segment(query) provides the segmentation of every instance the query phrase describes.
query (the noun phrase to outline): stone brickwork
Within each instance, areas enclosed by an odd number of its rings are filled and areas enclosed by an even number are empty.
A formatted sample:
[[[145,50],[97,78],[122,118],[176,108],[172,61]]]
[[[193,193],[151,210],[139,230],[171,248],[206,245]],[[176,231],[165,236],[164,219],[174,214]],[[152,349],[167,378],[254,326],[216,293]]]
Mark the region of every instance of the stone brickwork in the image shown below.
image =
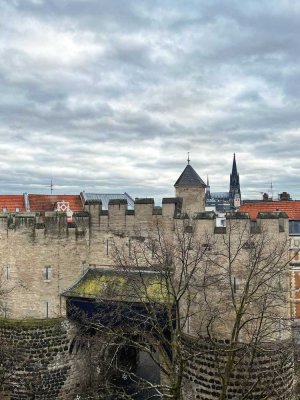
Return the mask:
[[[226,399],[231,400],[242,398],[249,389],[252,393],[246,398],[250,400],[260,400],[264,398],[275,400],[291,400],[293,393],[293,380],[294,372],[291,345],[288,341],[279,348],[273,350],[271,346],[252,358],[251,350],[246,356],[243,350],[243,357],[239,359],[240,354],[238,352],[235,361],[239,363],[230,382],[227,394]],[[215,400],[219,399],[222,387],[219,371],[224,372],[224,367],[228,348],[224,342],[218,342],[212,343],[208,341],[203,343],[202,348],[198,342],[196,352],[200,354],[188,364],[186,379],[187,380],[188,394],[185,400]]]
[[[190,215],[192,215],[195,213],[199,212],[203,212],[205,209],[205,189],[202,187],[195,187],[181,186],[176,188],[176,196],[183,199],[183,211]]]
[[[112,245],[115,238],[122,238],[130,252],[130,241],[139,235],[146,236],[157,223],[161,223],[169,229],[171,235],[174,231],[184,203],[190,213],[198,211],[190,226],[199,237],[204,233],[215,236],[217,241],[226,232],[226,228],[220,232],[216,230],[216,222],[214,214],[202,212],[204,205],[204,189],[198,190],[191,188],[188,193],[180,193],[184,199],[164,199],[160,210],[155,208],[153,199],[136,199],[134,210],[129,210],[123,200],[110,202],[108,210],[103,210],[100,202],[95,201],[85,204],[85,212],[74,214],[72,224],[68,224],[66,214],[57,212],[47,213],[43,220],[36,213],[26,213],[17,215],[0,213],[0,266],[4,291],[1,301],[0,311],[7,321],[0,320],[0,343],[17,349],[9,360],[11,375],[6,389],[11,392],[11,400],[26,400],[34,391],[36,400],[71,400],[80,389],[81,381],[87,381],[84,371],[85,358],[83,353],[74,354],[69,352],[74,328],[64,320],[56,319],[65,317],[65,306],[62,294],[65,290],[79,280],[88,267],[104,266],[112,266]],[[215,379],[216,365],[210,355],[206,354],[197,358],[189,367],[189,373],[192,378],[195,399],[208,400],[216,399],[220,382]],[[266,364],[268,371],[278,367],[282,374],[276,385],[282,385],[283,394],[275,399],[282,400],[290,399],[291,372],[289,363],[280,370],[275,352],[267,360],[264,355],[257,361],[258,371],[263,371],[265,367],[259,366]],[[282,222],[275,218],[269,220],[265,218],[260,223],[277,234],[282,231]],[[234,399],[235,394],[239,393],[237,387],[233,385],[229,399]],[[241,370],[236,379],[248,379]],[[283,230],[287,231],[288,220],[284,220]],[[243,222],[250,231],[250,219]],[[196,201],[195,209],[191,204]],[[266,380],[267,384],[276,383]],[[258,394],[253,399],[260,399]],[[34,322],[27,324],[28,319]],[[283,387],[282,376],[285,382]]]
[[[11,400],[26,400],[32,398],[42,400],[69,400],[74,399],[76,394],[80,391],[86,380],[85,373],[83,353],[70,352],[70,344],[75,333],[76,329],[66,320],[52,320],[0,321],[0,343],[8,350],[4,360],[0,361],[6,363],[6,378],[4,382],[4,392],[1,397],[4,399],[8,398]],[[10,393],[10,397],[5,397],[5,392]]]

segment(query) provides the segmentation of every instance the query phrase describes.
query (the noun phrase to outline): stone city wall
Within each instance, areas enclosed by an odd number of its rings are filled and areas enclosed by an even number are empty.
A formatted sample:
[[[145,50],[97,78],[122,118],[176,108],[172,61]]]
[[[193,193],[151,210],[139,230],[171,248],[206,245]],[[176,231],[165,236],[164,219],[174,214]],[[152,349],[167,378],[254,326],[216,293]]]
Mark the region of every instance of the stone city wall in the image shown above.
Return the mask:
[[[33,398],[39,400],[74,400],[76,393],[80,392],[87,380],[85,374],[85,360],[83,352],[71,352],[70,346],[76,333],[76,328],[69,321],[62,319],[49,319],[47,320],[30,320],[16,321],[10,320],[0,321],[0,340],[2,348],[0,352],[1,362],[5,370],[4,378],[2,383],[4,388],[0,399],[21,400],[27,400]]]
[[[286,342],[273,349],[262,346],[266,350],[262,350],[251,359],[253,355],[246,347],[237,353],[235,360],[237,365],[229,384],[226,396],[228,400],[240,399],[250,390],[247,400],[260,400],[266,398],[274,400],[291,400],[293,393],[293,378],[294,374],[293,363],[293,351],[290,343]],[[208,341],[200,345],[198,342],[195,351],[196,357],[189,362],[186,377],[186,383],[187,391],[185,400],[219,400],[222,388],[222,382],[221,377],[224,373],[225,365],[228,355],[228,345],[223,341],[217,341],[214,343]]]

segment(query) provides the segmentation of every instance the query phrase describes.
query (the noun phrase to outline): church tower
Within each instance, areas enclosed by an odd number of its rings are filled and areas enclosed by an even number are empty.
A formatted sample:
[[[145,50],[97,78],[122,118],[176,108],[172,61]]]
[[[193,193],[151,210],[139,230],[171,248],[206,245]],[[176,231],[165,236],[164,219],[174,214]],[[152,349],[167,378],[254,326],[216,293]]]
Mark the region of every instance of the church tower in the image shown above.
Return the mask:
[[[205,191],[206,185],[197,173],[190,164],[190,161],[188,157],[188,163],[184,170],[174,185],[175,186],[176,196],[182,198],[182,212],[192,216],[196,213],[205,211]]]
[[[229,198],[231,206],[235,208],[239,207],[241,199],[241,195],[239,179],[239,175],[237,171],[236,158],[234,153],[232,169],[232,171],[230,175],[230,179]]]
[[[206,200],[210,200],[212,198],[211,195],[210,190],[209,177],[207,176],[206,192]]]

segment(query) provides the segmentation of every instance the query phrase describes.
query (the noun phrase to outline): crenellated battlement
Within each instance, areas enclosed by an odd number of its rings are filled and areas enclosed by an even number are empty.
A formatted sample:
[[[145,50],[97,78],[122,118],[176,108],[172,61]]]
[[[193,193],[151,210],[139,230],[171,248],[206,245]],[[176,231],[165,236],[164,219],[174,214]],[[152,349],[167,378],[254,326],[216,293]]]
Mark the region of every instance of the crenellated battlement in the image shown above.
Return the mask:
[[[41,236],[41,234],[55,236],[67,236],[74,231],[77,235],[79,231],[81,234],[87,230],[89,226],[90,215],[86,212],[78,212],[73,214],[72,222],[68,222],[67,214],[63,212],[45,212],[44,216],[39,213],[27,212],[22,213],[0,213],[0,231],[5,232],[8,234],[11,232],[24,234],[28,233],[29,236],[36,235]]]
[[[162,198],[162,207],[156,207],[153,198],[137,198],[134,203],[134,209],[128,209],[128,205],[125,199],[110,200],[108,206],[108,210],[103,210],[101,201],[90,201],[85,205],[85,209],[89,216],[90,231],[93,233],[100,232],[121,232],[129,234],[129,232],[138,228],[148,229],[155,223],[159,221],[170,226],[174,226],[176,220],[185,219],[190,219],[202,229],[219,234],[225,234],[227,224],[233,224],[243,226],[246,224],[253,233],[259,233],[263,229],[285,232],[289,231],[288,230],[287,214],[281,212],[263,213],[259,215],[255,224],[251,221],[248,213],[236,212],[225,213],[224,217],[220,217],[212,211],[207,212],[203,211],[190,215],[182,209],[182,197]]]
[[[47,235],[60,237],[75,234],[85,235],[88,231],[92,233],[103,232],[121,232],[128,234],[138,228],[149,229],[155,222],[160,221],[170,226],[175,224],[176,220],[189,219],[200,228],[219,234],[226,234],[226,226],[233,223],[241,225],[248,225],[252,233],[258,233],[265,229],[277,232],[288,232],[288,216],[283,212],[265,212],[259,214],[256,221],[250,221],[249,213],[234,212],[228,213],[220,219],[213,211],[205,212],[197,212],[191,217],[186,213],[182,211],[182,198],[163,198],[161,207],[156,207],[153,198],[135,199],[134,210],[128,209],[127,201],[123,199],[109,201],[108,210],[103,210],[101,201],[90,201],[85,206],[84,211],[73,213],[72,222],[68,221],[67,214],[63,212],[51,211],[44,214],[30,212],[18,213],[0,213],[0,232],[19,232],[37,235]],[[223,223],[219,224],[222,219]]]
[[[94,201],[96,200],[86,202],[85,209],[90,215],[90,227],[92,231],[129,231],[138,227],[149,227],[156,221],[159,219],[166,220],[173,220],[176,215],[180,214],[182,205],[182,199],[178,198],[164,198],[162,201],[162,207],[156,206],[153,198],[137,198],[134,203],[134,209],[128,209],[128,202],[124,199],[118,199],[110,200],[108,204],[108,210],[103,210],[101,200]]]

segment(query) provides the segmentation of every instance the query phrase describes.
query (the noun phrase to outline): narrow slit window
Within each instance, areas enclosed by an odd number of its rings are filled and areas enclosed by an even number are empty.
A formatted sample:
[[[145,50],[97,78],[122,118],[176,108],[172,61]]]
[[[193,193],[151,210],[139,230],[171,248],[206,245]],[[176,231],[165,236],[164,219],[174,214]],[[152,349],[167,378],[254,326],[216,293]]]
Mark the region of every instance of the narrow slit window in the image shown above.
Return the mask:
[[[4,303],[3,308],[3,314],[4,318],[7,318],[8,316],[8,308],[7,303]]]
[[[50,281],[52,277],[52,270],[51,266],[45,266],[44,271],[44,278],[46,281]]]
[[[154,243],[152,243],[151,246],[151,255],[153,259],[156,253],[156,248]]]
[[[189,315],[188,314],[187,319],[186,324],[187,322],[186,329],[188,334],[190,333],[191,323],[191,316]]]
[[[235,294],[240,288],[240,283],[238,278],[237,277],[233,277],[232,281],[233,291]]]

